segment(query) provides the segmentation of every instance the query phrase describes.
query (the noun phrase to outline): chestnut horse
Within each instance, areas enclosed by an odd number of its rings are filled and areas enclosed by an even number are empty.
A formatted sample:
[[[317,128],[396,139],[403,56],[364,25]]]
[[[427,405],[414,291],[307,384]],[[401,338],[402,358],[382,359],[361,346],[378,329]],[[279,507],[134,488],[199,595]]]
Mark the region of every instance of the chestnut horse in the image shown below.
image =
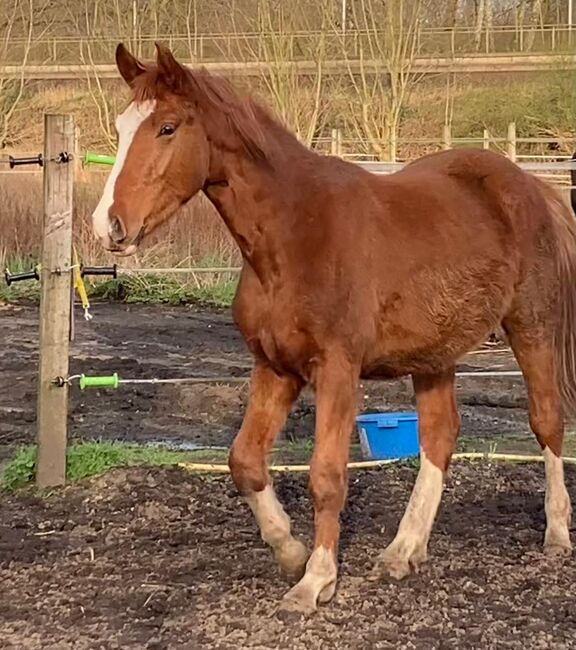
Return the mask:
[[[132,90],[132,101],[116,121],[119,139],[117,158],[92,221],[95,232],[105,249],[129,256],[148,235],[201,189],[216,208],[240,248],[244,261],[233,314],[255,360],[247,412],[229,458],[234,483],[247,501],[282,570],[297,582],[285,596],[282,607],[308,613],[333,596],[336,584],[340,517],[347,494],[347,464],[361,378],[412,376],[420,422],[421,462],[415,485],[396,537],[380,555],[374,575],[405,576],[426,560],[428,542],[460,425],[454,390],[456,361],[502,324],[529,387],[530,424],[543,451],[546,473],[546,552],[557,555],[570,552],[569,524],[571,509],[561,462],[565,410],[576,404],[576,229],[573,216],[555,191],[499,154],[478,150],[449,151],[425,156],[391,176],[377,176],[352,163],[310,151],[255,101],[241,98],[225,79],[179,65],[169,50],[159,45],[155,64],[142,64],[120,44],[115,55],[119,72]],[[309,473],[315,512],[315,535],[312,554],[291,533],[290,519],[276,497],[266,465],[267,455],[302,387],[312,385],[316,402],[315,448]]]

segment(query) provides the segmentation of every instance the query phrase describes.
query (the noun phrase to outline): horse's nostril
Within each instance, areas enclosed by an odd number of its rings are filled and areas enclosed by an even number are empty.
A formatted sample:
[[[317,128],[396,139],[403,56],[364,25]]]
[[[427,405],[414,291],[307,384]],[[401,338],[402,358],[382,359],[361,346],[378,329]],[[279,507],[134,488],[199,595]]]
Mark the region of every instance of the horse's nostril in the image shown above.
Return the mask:
[[[122,221],[119,217],[115,216],[111,216],[110,218],[109,235],[113,242],[117,244],[121,244],[126,238],[126,230]]]

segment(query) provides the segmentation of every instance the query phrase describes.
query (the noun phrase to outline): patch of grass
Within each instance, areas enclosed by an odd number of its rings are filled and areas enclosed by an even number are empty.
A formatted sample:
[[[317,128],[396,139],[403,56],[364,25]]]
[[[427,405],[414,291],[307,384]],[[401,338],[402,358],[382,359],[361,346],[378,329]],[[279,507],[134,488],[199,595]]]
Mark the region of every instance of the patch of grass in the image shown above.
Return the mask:
[[[36,447],[28,446],[20,449],[14,458],[6,466],[3,472],[0,482],[0,486],[3,491],[12,492],[19,488],[27,485],[34,479],[36,462]]]
[[[94,285],[90,291],[90,295],[104,299],[119,300],[134,303],[163,304],[178,304],[199,303],[208,305],[223,306],[231,305],[237,286],[237,279],[226,279],[199,286],[175,277],[167,277],[159,275],[149,274],[145,275],[126,275],[118,279]]]
[[[514,80],[507,84],[500,83],[496,86],[494,82],[484,85],[464,86],[455,101],[455,113],[454,136],[465,137],[471,133],[480,133],[480,129],[485,126],[495,133],[504,134],[508,121],[515,121],[519,132],[524,137],[542,136],[546,129],[572,130],[576,113],[576,93],[571,75],[564,71],[555,71],[542,77]]]
[[[467,453],[471,452],[490,453],[516,454],[525,455],[539,455],[541,451],[534,437],[530,433],[522,436],[513,435],[497,436],[485,438],[474,436],[461,436],[458,441],[457,446],[457,452]],[[563,454],[566,457],[576,457],[576,433],[572,431],[567,431],[564,441]]]
[[[198,285],[179,277],[168,277],[160,275],[147,274],[145,275],[126,275],[114,280],[87,284],[87,291],[91,298],[135,303],[158,304],[169,304],[173,305],[195,303],[207,305],[227,307],[231,305],[237,288],[237,279],[230,274],[221,281],[217,279]],[[38,300],[40,296],[40,283],[34,280],[20,282],[7,286],[2,276],[0,280],[0,300],[11,303],[24,299]],[[12,274],[33,269],[37,263],[32,260],[16,259],[6,263],[4,268],[9,268]]]
[[[98,476],[113,468],[141,465],[171,465],[186,461],[193,462],[224,462],[224,453],[216,454],[214,450],[203,450],[184,452],[158,447],[137,446],[114,442],[100,442],[81,442],[70,444],[67,453],[67,480],[72,482],[93,476]],[[15,456],[6,466],[0,479],[0,490],[10,493],[31,484],[35,477],[37,451],[36,446],[29,445],[20,449]]]

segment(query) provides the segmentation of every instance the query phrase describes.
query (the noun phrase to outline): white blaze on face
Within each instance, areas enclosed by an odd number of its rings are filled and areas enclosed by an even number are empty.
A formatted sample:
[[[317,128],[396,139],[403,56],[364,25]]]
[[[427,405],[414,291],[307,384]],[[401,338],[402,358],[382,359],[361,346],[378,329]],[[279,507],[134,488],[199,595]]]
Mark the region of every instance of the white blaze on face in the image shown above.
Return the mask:
[[[125,111],[117,117],[116,124],[118,135],[118,148],[115,162],[109,175],[100,201],[92,215],[93,227],[96,236],[102,239],[108,237],[109,231],[109,210],[113,203],[115,183],[123,167],[129,148],[138,129],[144,120],[155,111],[156,102],[151,100],[139,104],[131,103]]]

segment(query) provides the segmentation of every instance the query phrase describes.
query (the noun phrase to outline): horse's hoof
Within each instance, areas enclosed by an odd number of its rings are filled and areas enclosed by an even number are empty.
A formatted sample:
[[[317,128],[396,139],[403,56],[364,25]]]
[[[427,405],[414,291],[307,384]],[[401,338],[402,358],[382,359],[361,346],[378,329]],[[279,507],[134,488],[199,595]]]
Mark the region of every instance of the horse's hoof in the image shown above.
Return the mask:
[[[411,571],[409,562],[398,559],[393,561],[389,560],[378,560],[368,578],[372,581],[379,581],[383,579],[388,579],[401,580],[410,575]]]
[[[305,572],[306,566],[309,556],[308,550],[302,542],[296,539],[292,538],[275,551],[275,556],[283,574],[287,577],[290,582],[298,582],[303,576]]]
[[[322,604],[328,603],[334,597],[336,590],[336,580],[335,580],[323,588],[318,597],[318,602]]]
[[[544,554],[548,557],[554,559],[559,559],[569,557],[572,553],[572,549],[571,545],[562,544],[556,543],[547,543],[544,547]]]
[[[413,551],[411,555],[407,555],[391,550],[386,549],[379,557],[369,577],[370,580],[375,581],[388,578],[400,581],[413,573],[418,573],[420,565],[426,561],[426,552],[421,550]]]
[[[284,596],[279,607],[279,617],[285,619],[288,617],[296,615],[301,616],[309,616],[316,612],[316,603],[312,591],[308,588],[296,585]]]

